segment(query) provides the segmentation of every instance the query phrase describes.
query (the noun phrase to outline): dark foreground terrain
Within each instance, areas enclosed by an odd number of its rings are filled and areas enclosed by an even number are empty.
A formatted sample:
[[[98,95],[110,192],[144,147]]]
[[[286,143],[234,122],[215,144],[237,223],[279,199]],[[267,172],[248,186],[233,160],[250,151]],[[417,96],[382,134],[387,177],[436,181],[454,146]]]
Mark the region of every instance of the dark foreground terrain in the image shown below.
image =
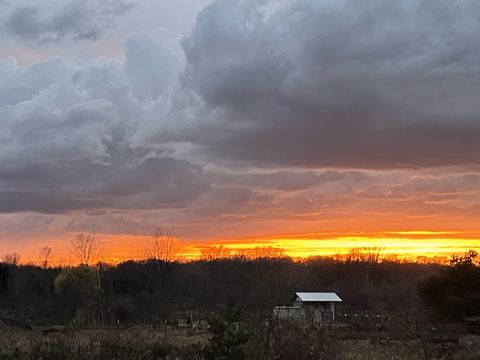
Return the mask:
[[[423,338],[414,331],[402,334],[386,331],[381,334],[374,331],[359,331],[349,328],[331,329],[309,328],[302,329],[285,325],[277,328],[270,335],[268,348],[264,337],[251,337],[244,347],[243,354],[223,357],[209,357],[215,359],[333,359],[377,359],[381,360],[400,359],[422,360],[429,359],[480,359],[480,336],[461,334],[451,332],[449,336],[432,336]],[[208,359],[203,349],[207,346],[211,334],[205,329],[180,328],[168,327],[166,340],[163,329],[134,326],[125,329],[105,328],[62,329],[64,328],[24,330],[18,328],[4,327],[0,328],[0,359],[99,360],[116,359],[121,360],[140,359]]]
[[[103,265],[56,268],[0,264],[0,359],[66,359],[70,360],[137,359],[269,360],[334,359],[480,359],[480,272],[475,251],[460,257],[454,258],[449,265],[402,264],[364,257],[344,260],[318,259],[297,262],[284,258],[262,258],[253,260],[239,257],[186,263],[167,263],[156,260],[128,262],[114,266]],[[288,305],[295,291],[336,291],[344,301],[337,309],[337,322],[329,325],[289,322],[273,317],[272,306]]]

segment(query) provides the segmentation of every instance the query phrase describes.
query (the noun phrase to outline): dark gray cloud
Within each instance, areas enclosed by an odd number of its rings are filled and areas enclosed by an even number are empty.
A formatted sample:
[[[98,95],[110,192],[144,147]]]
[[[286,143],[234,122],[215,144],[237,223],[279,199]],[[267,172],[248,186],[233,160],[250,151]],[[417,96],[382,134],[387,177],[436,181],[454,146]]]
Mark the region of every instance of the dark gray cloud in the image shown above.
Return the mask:
[[[12,35],[26,41],[40,43],[57,42],[65,39],[80,40],[96,40],[107,30],[115,27],[117,19],[133,8],[136,4],[129,0],[69,0],[65,2],[49,1],[38,4],[27,4],[14,7],[4,21],[4,28],[8,35]]]
[[[1,169],[0,174],[0,212],[10,212],[33,211],[50,213],[92,208],[137,209],[158,209],[184,206],[207,190],[209,186],[201,168],[184,161],[160,156],[155,157],[140,149],[136,151],[129,149],[117,150],[104,160],[105,164],[95,164],[89,159],[75,161],[38,164],[31,164],[15,169]]]
[[[218,173],[211,177],[213,180],[225,184],[248,187],[258,189],[278,191],[299,191],[320,186],[325,186],[332,183],[354,184],[358,186],[362,183],[369,180],[370,176],[366,173],[358,171],[335,171],[331,170],[321,171],[294,171],[280,170],[271,172],[258,172],[239,174]]]
[[[480,31],[480,3],[471,0],[449,1],[445,0],[369,1],[292,0],[282,2],[217,0],[199,15],[195,28],[183,42],[188,64],[183,83],[201,96],[214,119],[192,132],[190,139],[200,144],[211,155],[259,164],[280,164],[285,166],[316,167],[394,168],[425,167],[479,163],[480,143],[480,106],[476,95],[480,86],[480,51],[477,35]]]

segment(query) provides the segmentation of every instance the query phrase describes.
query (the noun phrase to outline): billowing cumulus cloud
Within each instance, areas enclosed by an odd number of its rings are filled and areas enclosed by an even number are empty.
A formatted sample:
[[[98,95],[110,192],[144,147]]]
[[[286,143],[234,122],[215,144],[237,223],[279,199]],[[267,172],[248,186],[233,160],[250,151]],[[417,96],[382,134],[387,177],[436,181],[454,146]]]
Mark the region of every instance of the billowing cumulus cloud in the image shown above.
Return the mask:
[[[130,36],[125,45],[125,54],[126,56],[125,69],[126,74],[132,86],[133,94],[138,98],[150,98],[155,99],[162,97],[168,99],[171,95],[171,91],[178,82],[179,75],[183,70],[185,66],[185,59],[184,54],[180,45],[180,36],[164,29],[160,29],[147,34],[134,34]]]
[[[17,212],[22,211],[55,212],[94,208],[137,209],[182,207],[208,189],[208,183],[201,166],[176,158],[173,149],[158,143],[154,148],[133,143],[133,135],[145,119],[155,117],[153,108],[167,100],[179,74],[178,62],[174,61],[180,49],[176,35],[163,31],[157,31],[150,34],[132,36],[127,42],[126,63],[99,58],[81,67],[65,59],[53,59],[24,68],[17,66],[13,58],[0,61],[0,94],[4,95],[0,101],[0,212]],[[157,76],[155,65],[160,69]]]
[[[478,164],[480,148],[480,109],[476,94],[480,84],[479,73],[480,53],[476,37],[479,30],[480,3],[469,0],[455,1],[417,0],[397,2],[393,0],[360,2],[351,0],[337,1],[324,0],[298,1],[218,0],[199,15],[195,29],[183,42],[188,61],[185,82],[200,95],[217,119],[213,126],[195,134],[194,138],[212,154],[244,161],[306,167],[324,166],[374,168],[426,167],[465,164]]]
[[[35,3],[20,1],[8,7],[11,9],[3,24],[4,30],[7,34],[29,42],[40,43],[57,42],[65,39],[78,40],[96,40],[108,29],[114,28],[118,17],[123,15],[135,6],[135,3],[129,0],[74,0],[62,1],[51,0]],[[0,3],[0,6],[7,7],[7,5]]]

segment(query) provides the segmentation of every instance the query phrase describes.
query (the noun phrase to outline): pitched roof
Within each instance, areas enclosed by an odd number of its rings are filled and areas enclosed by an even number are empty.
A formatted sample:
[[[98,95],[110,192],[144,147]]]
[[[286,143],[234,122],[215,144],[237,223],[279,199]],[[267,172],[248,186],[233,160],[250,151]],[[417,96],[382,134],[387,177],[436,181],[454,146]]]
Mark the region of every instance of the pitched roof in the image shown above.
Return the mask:
[[[343,300],[334,292],[296,292],[296,296],[303,302],[342,302]]]

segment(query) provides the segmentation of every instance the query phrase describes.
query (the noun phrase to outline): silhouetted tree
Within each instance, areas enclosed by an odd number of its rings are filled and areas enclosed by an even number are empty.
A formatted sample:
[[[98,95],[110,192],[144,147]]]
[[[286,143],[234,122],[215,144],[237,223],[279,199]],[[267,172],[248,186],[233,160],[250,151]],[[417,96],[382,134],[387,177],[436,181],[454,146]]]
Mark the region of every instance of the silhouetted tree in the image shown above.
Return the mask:
[[[39,250],[40,265],[41,263],[42,268],[46,269],[48,267],[49,263],[51,257],[53,252],[52,248],[46,246]]]
[[[236,256],[242,258],[250,260],[271,259],[280,259],[284,257],[284,250],[281,248],[270,246],[258,246],[256,247],[247,249],[243,249],[236,252]]]
[[[345,260],[346,263],[350,263],[361,264],[365,271],[365,286],[368,288],[370,285],[372,274],[376,268],[381,259],[383,248],[379,247],[364,247],[362,248],[355,248],[350,250],[347,254]]]
[[[147,254],[148,258],[161,261],[165,263],[169,263],[176,260],[181,250],[181,245],[178,239],[175,234],[171,231],[166,229],[160,228],[156,228],[152,235],[152,240],[150,248],[147,250]]]
[[[452,318],[461,319],[469,316],[480,315],[480,268],[475,265],[475,260],[478,254],[475,251],[471,250],[463,256],[456,256],[452,257],[449,267],[441,270],[439,274],[430,277],[419,284],[418,291],[425,304],[431,307],[440,314],[445,314]]]
[[[416,284],[427,276],[435,274],[439,269],[448,267],[437,265],[403,264],[383,262],[373,265],[371,285],[367,291],[365,284],[365,263],[347,262],[323,258],[312,258],[297,262],[287,258],[278,259],[262,258],[258,259],[238,258],[233,256],[227,259],[183,263],[175,262],[165,263],[158,260],[130,261],[113,266],[91,267],[83,272],[75,269],[46,268],[0,264],[0,306],[3,311],[12,311],[23,314],[33,309],[37,321],[56,323],[64,320],[66,306],[70,309],[82,308],[82,314],[99,320],[103,314],[106,322],[113,321],[118,310],[117,318],[127,318],[135,322],[150,321],[167,318],[176,310],[194,310],[203,315],[217,308],[232,298],[244,311],[247,321],[258,320],[258,313],[268,314],[273,305],[289,305],[292,294],[296,291],[335,291],[341,295],[347,305],[359,310],[405,311],[405,309],[416,309],[420,302]]]
[[[217,245],[219,246],[208,246],[201,249],[200,259],[204,261],[213,261],[226,259],[230,257],[232,253],[231,250],[222,245]]]
[[[242,329],[240,325],[241,315],[241,311],[233,302],[229,302],[222,314],[222,319],[213,318],[208,321],[211,335],[208,343],[203,350],[204,358],[207,360],[239,360],[246,359],[245,348],[249,338],[249,335],[247,331]]]
[[[64,268],[54,280],[54,285],[55,293],[61,296],[65,302],[65,305],[72,310],[76,310],[80,306],[84,305],[89,300],[93,299],[98,294],[99,288],[98,283],[99,285],[98,273],[96,269],[88,267],[84,265],[73,268]]]
[[[453,267],[465,265],[472,265],[476,264],[476,262],[478,255],[477,251],[471,249],[465,254],[461,256],[455,255],[452,256],[450,260],[450,265]]]
[[[10,267],[4,264],[0,263],[0,294],[5,293],[9,290],[9,281],[11,276],[11,272]]]
[[[2,258],[2,262],[8,265],[10,265],[17,266],[20,262],[20,258],[21,258],[19,254],[15,252],[11,253],[9,253],[4,255]]]
[[[82,234],[77,235],[71,242],[70,251],[74,257],[76,261],[82,265],[90,266],[95,262],[99,261],[103,250],[103,246],[98,237],[92,234]]]

